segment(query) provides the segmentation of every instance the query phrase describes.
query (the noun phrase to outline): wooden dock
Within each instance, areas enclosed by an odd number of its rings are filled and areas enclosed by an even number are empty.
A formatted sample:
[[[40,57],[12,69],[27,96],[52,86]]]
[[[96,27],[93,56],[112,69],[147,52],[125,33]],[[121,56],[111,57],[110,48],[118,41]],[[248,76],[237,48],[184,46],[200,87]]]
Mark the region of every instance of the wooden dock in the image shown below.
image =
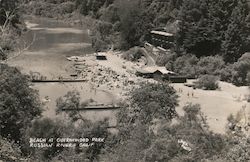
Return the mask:
[[[62,111],[93,111],[108,110],[116,110],[120,108],[119,106],[113,105],[90,105],[82,108],[74,109],[62,109]]]
[[[44,83],[59,82],[86,82],[89,80],[83,79],[60,79],[46,80],[42,80],[32,79],[31,81],[35,83]]]

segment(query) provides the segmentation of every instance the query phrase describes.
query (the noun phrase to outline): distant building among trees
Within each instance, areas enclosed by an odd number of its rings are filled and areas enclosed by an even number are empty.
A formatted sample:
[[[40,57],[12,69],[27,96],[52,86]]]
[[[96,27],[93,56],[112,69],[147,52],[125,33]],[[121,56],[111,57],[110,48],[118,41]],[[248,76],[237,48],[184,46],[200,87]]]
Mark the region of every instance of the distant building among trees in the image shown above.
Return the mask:
[[[165,49],[169,49],[173,47],[174,45],[174,34],[163,31],[160,31],[154,30],[150,32],[150,35],[148,40],[150,44],[154,45],[156,47],[158,46],[163,48]]]

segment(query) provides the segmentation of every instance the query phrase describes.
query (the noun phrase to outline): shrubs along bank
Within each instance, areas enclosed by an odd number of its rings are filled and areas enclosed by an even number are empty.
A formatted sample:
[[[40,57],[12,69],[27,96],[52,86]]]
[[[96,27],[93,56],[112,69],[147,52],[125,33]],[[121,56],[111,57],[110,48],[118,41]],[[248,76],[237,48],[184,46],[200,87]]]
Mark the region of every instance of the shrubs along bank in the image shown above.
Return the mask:
[[[198,80],[198,81],[195,82],[195,87],[198,88],[206,90],[215,90],[219,88],[218,83],[218,78],[216,76],[210,75],[205,75],[201,76]]]
[[[68,14],[70,14],[74,11],[75,7],[75,5],[73,1],[63,0],[65,1],[55,1],[44,0],[40,1],[29,1],[25,7],[24,5],[23,12],[26,14],[28,14],[40,16],[52,18],[63,18],[64,16],[66,17],[71,15]]]
[[[132,61],[137,61],[144,55],[144,51],[139,47],[134,47],[125,52],[124,53],[122,56],[125,60]]]

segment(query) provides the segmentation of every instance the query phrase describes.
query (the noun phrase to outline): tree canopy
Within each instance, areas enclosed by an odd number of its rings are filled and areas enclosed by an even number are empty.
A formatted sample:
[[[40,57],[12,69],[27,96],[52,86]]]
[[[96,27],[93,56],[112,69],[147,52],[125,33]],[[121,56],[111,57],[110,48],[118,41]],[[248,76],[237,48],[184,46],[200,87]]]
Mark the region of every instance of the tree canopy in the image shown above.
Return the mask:
[[[152,120],[157,119],[164,119],[169,120],[173,119],[176,115],[176,111],[175,108],[178,104],[177,100],[177,96],[175,89],[167,84],[157,83],[142,83],[139,88],[134,89],[131,93],[131,99],[130,97],[131,106],[136,115],[137,119],[135,120],[138,120],[143,123],[150,123]]]
[[[19,141],[22,136],[23,131],[29,126],[32,120],[41,115],[41,104],[38,95],[37,91],[33,90],[30,86],[29,80],[28,80],[27,76],[21,74],[19,70],[13,67],[8,67],[10,66],[4,64],[0,64],[0,136],[17,141]]]
[[[180,27],[179,36],[178,40],[180,45],[189,52],[197,55],[198,57],[206,55],[214,55],[220,53],[224,57],[225,61],[230,62],[235,62],[245,52],[244,45],[250,32],[248,18],[249,10],[247,4],[245,0],[241,0],[237,1],[233,0],[221,0],[217,1],[203,0],[185,0],[180,10],[179,18],[180,20]]]

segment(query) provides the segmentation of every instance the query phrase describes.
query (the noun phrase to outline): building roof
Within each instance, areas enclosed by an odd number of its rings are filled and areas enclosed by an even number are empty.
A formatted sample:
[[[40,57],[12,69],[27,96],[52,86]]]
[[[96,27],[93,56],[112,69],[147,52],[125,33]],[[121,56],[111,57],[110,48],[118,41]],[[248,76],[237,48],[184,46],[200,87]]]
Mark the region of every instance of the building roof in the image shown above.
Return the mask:
[[[166,52],[167,50],[159,46],[157,48],[161,50],[162,51]]]
[[[151,31],[152,34],[156,34],[166,36],[173,36],[173,34],[171,33],[166,32],[162,31],[156,31],[155,30]]]
[[[173,72],[168,70],[164,67],[154,66],[149,66],[147,67],[146,67],[142,69],[138,70],[138,72],[143,73],[156,73],[154,72],[159,71],[163,74],[176,74]]]
[[[142,74],[146,74],[151,73],[142,69],[137,69],[137,73],[138,72]]]

